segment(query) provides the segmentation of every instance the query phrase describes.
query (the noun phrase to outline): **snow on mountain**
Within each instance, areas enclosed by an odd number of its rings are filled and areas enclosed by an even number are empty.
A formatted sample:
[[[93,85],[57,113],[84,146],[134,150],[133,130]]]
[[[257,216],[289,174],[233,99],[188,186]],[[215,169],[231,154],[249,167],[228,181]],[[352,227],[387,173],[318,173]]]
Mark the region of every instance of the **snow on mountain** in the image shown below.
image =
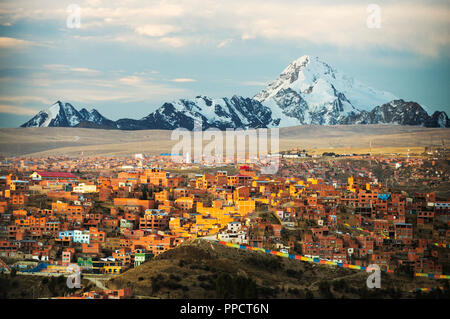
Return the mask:
[[[399,99],[390,102],[374,108],[369,112],[365,111],[359,112],[361,113],[351,115],[339,122],[339,124],[387,124],[410,125],[416,125],[428,127],[450,127],[450,123],[446,113],[437,111],[431,116],[429,116],[422,106],[414,102],[409,102]]]
[[[431,117],[429,118],[425,124],[425,126],[430,127],[450,127],[450,120],[445,112],[441,111],[435,111]]]
[[[370,112],[366,111],[361,112],[348,117],[339,124],[369,124],[390,123],[404,125],[422,125],[429,117],[428,115],[419,104],[412,102],[406,102],[403,100],[395,100],[374,108]]]
[[[74,126],[81,121],[81,116],[77,110],[69,103],[63,103],[60,101],[58,101],[45,110],[41,111],[34,117],[29,121],[21,126],[24,127],[47,127],[56,126],[67,127]]]
[[[181,127],[192,129],[194,128],[194,121],[202,121],[203,129],[213,127],[221,129],[232,128],[248,128],[246,127],[259,128],[266,127],[272,125],[278,125],[279,119],[273,117],[271,110],[257,101],[249,98],[234,96],[230,99],[226,98],[216,99],[212,99],[205,96],[198,96],[194,99],[182,99],[164,104],[157,110],[142,119],[146,127],[164,129],[171,129]]]
[[[387,123],[405,125],[420,125],[430,127],[450,127],[447,113],[436,111],[431,117],[419,104],[398,99],[393,94],[371,88],[333,68],[318,58],[304,55],[287,66],[278,77],[263,90],[251,98],[236,96],[229,98],[210,98],[206,96],[198,96],[192,99],[182,99],[166,103],[142,119],[126,118],[112,121],[104,117],[95,109],[89,111],[83,108],[79,112],[69,103],[57,102],[28,121],[21,127],[52,127],[50,126],[100,128],[130,130],[151,129],[165,129],[186,128],[192,130],[195,122],[201,120],[205,129],[213,127],[223,130],[227,128],[249,128],[282,127],[306,124],[334,125],[339,124],[376,124]]]
[[[58,101],[46,109],[41,111],[30,120],[22,125],[21,127],[75,127],[84,122],[91,122],[100,125],[106,123],[110,124],[111,121],[102,116],[96,109],[89,111],[83,108],[81,111],[77,111],[70,103],[65,103]]]
[[[318,58],[305,55],[292,62],[289,66],[285,68],[276,80],[271,83],[253,98],[274,109],[278,106],[282,113],[289,117],[294,118],[295,125],[304,124],[336,124],[347,116],[364,111],[369,111],[374,107],[396,99],[393,94],[373,89],[340,72]],[[286,123],[292,124],[293,120],[285,120]]]

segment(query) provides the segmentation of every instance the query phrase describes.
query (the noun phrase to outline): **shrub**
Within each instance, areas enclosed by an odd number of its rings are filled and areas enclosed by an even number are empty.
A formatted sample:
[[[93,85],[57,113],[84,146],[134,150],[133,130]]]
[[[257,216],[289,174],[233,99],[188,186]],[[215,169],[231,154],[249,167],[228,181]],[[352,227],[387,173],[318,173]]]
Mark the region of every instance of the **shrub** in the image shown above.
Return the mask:
[[[348,286],[346,281],[341,279],[342,280],[339,280],[333,281],[332,286],[333,284],[333,289],[336,291],[341,291],[339,292],[346,291],[348,288]]]
[[[289,277],[295,278],[299,280],[301,280],[303,273],[302,271],[297,271],[292,269],[288,269],[287,268],[286,273]]]
[[[333,295],[330,289],[330,283],[327,281],[321,281],[319,284],[319,291],[321,295],[323,298],[327,298],[329,299],[333,298]]]
[[[250,298],[257,298],[257,287],[255,282],[251,279],[240,276],[231,276],[227,274],[221,274],[216,280],[216,293],[217,297],[226,299],[231,298],[247,299]]]
[[[178,276],[173,274],[170,274],[169,278],[172,280],[179,281],[182,279]]]
[[[306,289],[305,298],[308,299],[314,299],[314,295],[313,294],[309,289]]]
[[[164,277],[160,274],[157,276],[155,276],[151,278],[152,293],[154,294],[158,292],[161,288],[162,284],[164,280]]]

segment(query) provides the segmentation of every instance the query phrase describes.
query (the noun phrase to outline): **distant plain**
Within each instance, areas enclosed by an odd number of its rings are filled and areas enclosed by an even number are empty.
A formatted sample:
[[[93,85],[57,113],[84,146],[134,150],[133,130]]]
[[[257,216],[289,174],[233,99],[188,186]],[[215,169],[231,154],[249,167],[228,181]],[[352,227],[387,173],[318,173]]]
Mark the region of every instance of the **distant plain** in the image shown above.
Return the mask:
[[[178,140],[171,140],[172,131],[160,130],[150,130],[130,131],[76,128],[2,128],[0,132],[0,155],[8,157],[17,156],[28,156],[39,157],[64,155],[73,157],[84,156],[127,156],[138,153],[149,155],[156,155],[170,152]],[[304,125],[300,126],[281,128],[279,132],[279,147],[280,151],[296,148],[307,151],[312,154],[328,151],[338,153],[400,153],[404,154],[409,150],[414,153],[423,152],[425,146],[438,146],[447,145],[450,141],[450,128],[427,128],[415,126],[383,125],[359,125],[337,126]],[[210,142],[205,140],[204,145]]]

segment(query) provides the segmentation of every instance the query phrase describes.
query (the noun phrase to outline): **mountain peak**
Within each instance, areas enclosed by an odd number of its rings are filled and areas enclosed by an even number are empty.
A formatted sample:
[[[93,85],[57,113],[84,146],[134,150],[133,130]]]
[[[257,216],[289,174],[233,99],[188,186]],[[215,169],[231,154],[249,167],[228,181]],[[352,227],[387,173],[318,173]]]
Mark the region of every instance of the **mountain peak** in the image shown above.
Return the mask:
[[[306,64],[311,60],[311,57],[308,55],[304,55],[300,57],[293,61],[291,64],[295,64],[299,65],[307,63]]]
[[[235,95],[223,98],[211,98],[200,94],[193,99],[181,99],[167,102],[150,114],[138,120],[122,119],[114,122],[105,118],[95,109],[78,111],[70,104],[57,101],[49,108],[40,112],[21,127],[57,126],[72,127],[83,125],[87,127],[117,128],[125,130],[148,129],[166,129],[185,128],[192,129],[194,121],[202,119],[204,128],[215,127],[222,129],[242,127],[243,128],[282,127],[309,124],[325,125],[395,123],[402,125],[423,125],[437,127],[445,127],[449,125],[448,115],[443,112],[436,113],[431,117],[419,104],[402,100],[390,93],[374,89],[346,75],[315,56],[303,55],[291,62],[274,81],[251,99]]]
[[[335,72],[337,71],[334,69],[328,64],[321,60],[316,56],[304,55],[292,61],[286,68],[285,68],[281,74],[291,71],[299,72],[306,68],[314,68],[314,71],[319,72],[322,67],[323,71],[329,71],[330,69]]]
[[[111,125],[111,121],[103,117],[97,110],[93,109],[89,111],[84,108],[79,111],[69,103],[65,103],[59,100],[58,100],[49,107],[41,111],[30,120],[22,125],[22,127],[72,127],[76,126],[82,122],[92,122],[98,124],[106,124]]]
[[[303,55],[289,64],[281,73],[276,80],[272,82],[264,89],[253,97],[268,106],[277,113],[283,113],[297,120],[297,124],[325,124],[330,125],[339,123],[344,117],[363,111],[369,111],[374,107],[396,99],[394,95],[388,92],[378,91],[359,82],[339,71],[315,56]],[[292,118],[288,121],[292,125]]]

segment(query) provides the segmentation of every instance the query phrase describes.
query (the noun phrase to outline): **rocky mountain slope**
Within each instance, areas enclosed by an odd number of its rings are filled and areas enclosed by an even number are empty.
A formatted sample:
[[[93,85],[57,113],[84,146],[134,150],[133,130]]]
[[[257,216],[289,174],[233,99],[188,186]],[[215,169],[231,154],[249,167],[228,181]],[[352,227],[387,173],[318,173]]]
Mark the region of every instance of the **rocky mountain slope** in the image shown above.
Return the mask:
[[[319,124],[324,125],[337,124],[345,118],[363,111],[369,111],[376,106],[390,101],[396,98],[393,94],[373,89],[340,72],[316,57],[302,56],[286,67],[276,80],[271,83],[263,90],[254,96],[255,99],[268,106],[277,113],[282,113],[290,117],[286,124],[291,124],[293,119],[296,124]]]
[[[82,123],[86,122],[97,125],[103,128],[107,127],[116,128],[115,123],[101,115],[95,108],[89,111],[84,108],[79,111],[73,107],[70,103],[64,103],[60,101],[56,101],[50,108],[41,111],[31,119],[22,125],[20,127],[78,127]]]
[[[302,56],[284,69],[277,79],[252,98],[247,98],[235,95],[231,98],[211,98],[204,96],[198,96],[193,99],[183,99],[165,103],[147,116],[140,119],[125,118],[114,121],[107,119],[94,109],[90,111],[83,109],[79,112],[69,103],[57,102],[47,109],[40,112],[21,127],[76,127],[103,128],[127,130],[158,129],[173,129],[181,127],[192,130],[196,122],[202,122],[203,129],[214,127],[223,130],[227,128],[249,128],[284,127],[308,124],[328,125],[351,124],[385,124],[416,125],[430,127],[450,127],[447,113],[438,111],[430,116],[419,104],[399,99],[389,92],[380,91],[367,86],[337,70],[316,57]]]
[[[437,111],[431,116],[418,104],[414,102],[407,102],[403,100],[395,100],[388,103],[375,107],[371,112],[365,111],[351,115],[341,120],[338,124],[384,124],[415,125],[420,125],[428,127],[450,127],[448,117],[446,113]]]

